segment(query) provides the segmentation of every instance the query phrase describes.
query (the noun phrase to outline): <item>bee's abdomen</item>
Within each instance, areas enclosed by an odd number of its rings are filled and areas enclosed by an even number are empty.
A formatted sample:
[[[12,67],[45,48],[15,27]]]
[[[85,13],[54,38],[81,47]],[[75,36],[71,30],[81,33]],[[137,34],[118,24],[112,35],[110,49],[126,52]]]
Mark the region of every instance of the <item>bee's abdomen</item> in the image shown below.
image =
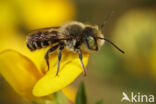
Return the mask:
[[[35,49],[40,49],[46,47],[50,45],[48,42],[44,41],[45,42],[37,41],[30,41],[28,42],[27,43],[27,47],[32,51],[37,50]]]
[[[52,44],[58,42],[57,40],[49,41],[51,40],[47,41],[34,41],[30,40],[28,41],[27,42],[27,47],[32,51],[43,48],[47,47]]]
[[[52,44],[56,42],[54,41],[35,41],[29,40],[31,41],[27,41],[27,47],[32,51],[43,48],[47,47]]]
[[[38,33],[31,35],[27,37],[27,47],[32,51],[37,50],[35,49],[40,49],[48,46],[54,43],[58,42],[58,39],[54,39],[54,35],[56,34],[51,35],[53,34],[49,35],[43,35],[39,33]]]

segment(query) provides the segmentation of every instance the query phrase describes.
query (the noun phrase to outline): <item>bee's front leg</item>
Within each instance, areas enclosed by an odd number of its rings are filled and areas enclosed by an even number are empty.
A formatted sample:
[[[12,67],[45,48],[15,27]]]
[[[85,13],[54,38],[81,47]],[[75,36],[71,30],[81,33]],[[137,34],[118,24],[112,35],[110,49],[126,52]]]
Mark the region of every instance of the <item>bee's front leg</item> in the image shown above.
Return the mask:
[[[45,57],[45,58],[48,68],[49,71],[49,53],[53,52],[54,51],[58,48],[59,44],[56,45],[52,47],[46,52]]]
[[[80,49],[77,49],[79,56],[80,61],[83,69],[84,76],[86,76],[86,68],[85,67],[82,59],[83,59],[82,53]]]

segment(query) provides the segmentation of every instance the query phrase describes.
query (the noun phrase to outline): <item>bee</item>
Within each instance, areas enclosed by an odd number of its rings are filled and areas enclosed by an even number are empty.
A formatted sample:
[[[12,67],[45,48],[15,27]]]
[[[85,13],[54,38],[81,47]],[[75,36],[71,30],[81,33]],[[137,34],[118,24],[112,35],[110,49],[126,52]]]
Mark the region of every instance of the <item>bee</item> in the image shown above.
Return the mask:
[[[49,70],[49,54],[57,49],[58,49],[58,62],[56,75],[58,75],[62,53],[62,50],[65,49],[69,51],[78,53],[81,64],[83,71],[85,77],[86,75],[86,69],[84,65],[82,60],[83,58],[82,51],[88,52],[97,51],[102,47],[105,41],[111,44],[121,52],[124,53],[124,51],[123,51],[112,42],[104,37],[104,36],[101,31],[101,29],[104,25],[102,24],[100,28],[96,25],[94,26],[90,25],[75,21],[73,21],[62,25],[59,27],[51,27],[39,29],[31,31],[27,37],[27,47],[32,51],[46,47],[50,46],[51,45],[50,49],[45,53],[45,57],[46,63]]]

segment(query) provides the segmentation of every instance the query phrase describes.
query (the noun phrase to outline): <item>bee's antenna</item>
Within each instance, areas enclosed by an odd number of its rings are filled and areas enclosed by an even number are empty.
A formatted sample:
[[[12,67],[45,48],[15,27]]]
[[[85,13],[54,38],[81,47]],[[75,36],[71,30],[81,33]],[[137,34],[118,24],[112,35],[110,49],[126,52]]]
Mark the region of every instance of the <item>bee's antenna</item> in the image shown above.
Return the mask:
[[[122,50],[116,45],[111,41],[105,38],[97,37],[95,38],[99,39],[102,39],[106,41],[112,45],[122,53],[126,53]]]
[[[100,27],[101,30],[112,16],[113,13],[115,13],[115,11],[113,11],[105,18],[104,22]]]

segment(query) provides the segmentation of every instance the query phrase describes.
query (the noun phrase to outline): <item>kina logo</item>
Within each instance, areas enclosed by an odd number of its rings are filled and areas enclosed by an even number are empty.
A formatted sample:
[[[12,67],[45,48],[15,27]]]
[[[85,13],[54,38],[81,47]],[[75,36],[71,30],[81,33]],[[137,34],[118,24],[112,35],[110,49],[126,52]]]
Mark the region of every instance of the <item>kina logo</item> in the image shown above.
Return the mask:
[[[136,102],[137,104],[137,102],[141,103],[145,102],[152,103],[154,102],[154,95],[150,94],[151,95],[142,94],[138,92],[137,94],[134,94],[134,92],[131,92],[130,97],[124,92],[122,92],[123,98],[122,96],[121,102],[127,102],[125,101],[132,102]]]

